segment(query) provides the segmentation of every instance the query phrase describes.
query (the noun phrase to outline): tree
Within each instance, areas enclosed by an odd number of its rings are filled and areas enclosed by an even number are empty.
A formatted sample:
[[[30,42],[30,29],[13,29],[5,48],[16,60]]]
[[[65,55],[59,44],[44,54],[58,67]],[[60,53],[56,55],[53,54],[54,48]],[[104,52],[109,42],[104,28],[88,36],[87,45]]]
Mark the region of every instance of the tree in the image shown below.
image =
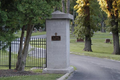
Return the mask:
[[[18,60],[16,64],[16,70],[21,71],[23,71],[25,67],[27,54],[28,54],[28,48],[30,39],[34,25],[39,23],[43,20],[44,20],[49,17],[51,16],[51,14],[56,6],[55,6],[54,2],[55,3],[59,4],[58,3],[57,1],[52,1],[48,0],[44,1],[46,0],[39,1],[41,0],[22,0],[17,4],[17,8],[20,16],[19,19],[21,25],[22,23],[23,28],[22,26],[22,32],[20,40],[20,46],[18,54]],[[27,27],[27,32],[25,40],[24,46],[22,49],[22,43],[23,45],[22,41],[23,43],[24,32],[26,25]]]
[[[62,0],[62,12],[65,12],[65,0]]]
[[[60,9],[61,6],[60,1],[62,0],[46,0],[49,5],[50,5],[53,10],[54,8],[54,12],[56,8],[59,9]]]
[[[74,7],[76,4],[76,0],[70,0],[70,14],[73,14],[74,19],[72,20],[72,24],[71,29],[72,34],[74,34],[74,24],[75,26],[74,20],[75,19],[76,15],[76,10],[75,12]]]
[[[66,12],[69,13],[70,9],[70,0],[66,0]]]
[[[119,31],[118,23],[120,15],[120,14],[119,10],[120,12],[120,0],[98,0],[102,10],[105,12],[106,12],[106,13],[108,16],[110,24],[111,25],[110,30],[112,31],[113,39],[113,43],[114,49],[113,54],[115,54],[120,55],[119,44],[119,33],[118,35]]]
[[[75,7],[74,7],[77,11],[78,14],[75,20],[76,27],[75,28],[75,32],[74,32],[77,38],[85,38],[85,44],[84,51],[92,51],[91,44],[92,44],[91,42],[91,38],[93,35],[95,30],[96,32],[98,28],[96,27],[98,26],[96,26],[99,21],[100,21],[98,16],[99,12],[99,8],[98,10],[99,7],[98,2],[95,0],[77,0],[76,3],[77,3]]]
[[[11,44],[9,43],[15,39],[14,32],[17,30],[19,29],[15,26],[19,25],[17,23],[16,16],[14,15],[18,14],[14,11],[16,11],[16,7],[15,9],[14,5],[15,7],[14,0],[8,0],[10,1],[6,0],[1,0],[0,3],[0,42],[1,40],[0,45],[1,46],[4,48],[7,46],[9,45],[7,44]]]
[[[66,13],[64,12],[69,13],[70,9],[70,0],[61,0],[62,2],[62,12],[63,12]],[[66,9],[65,6],[65,2],[66,4]]]
[[[41,22],[41,20],[45,20],[47,17],[51,16],[51,14],[53,10],[49,4],[45,1],[35,0],[22,0],[17,4],[17,8],[20,16],[21,16],[19,20],[20,20],[20,25],[21,23],[23,27],[22,28],[22,32],[20,40],[20,46],[18,54],[18,60],[16,66],[16,70],[21,71],[23,71],[25,67],[27,54],[28,54],[28,48],[30,39],[34,25]],[[24,45],[23,50],[22,47],[23,41],[25,26],[27,26],[27,32]]]
[[[7,15],[6,12],[1,9],[1,1],[0,3],[0,47],[4,47],[4,45],[3,45],[6,41],[5,37],[6,37],[4,32],[6,31],[4,30],[3,30],[5,23],[7,19]],[[8,37],[8,36],[7,35],[7,37]]]
[[[107,20],[107,16],[105,12],[103,11],[101,11],[101,16],[100,14],[101,22],[101,32],[106,32],[106,28],[104,27],[106,27],[105,20]]]
[[[50,17],[52,12],[53,12],[55,7],[58,6],[59,6],[59,2],[57,2],[61,0],[51,0],[53,1],[49,0],[1,0],[0,3],[0,19],[1,17],[0,22],[0,39],[2,42],[3,43],[7,43],[5,44],[9,43],[15,39],[14,34],[14,32],[21,28],[22,28],[22,31],[20,39],[20,45],[18,55],[18,60],[16,64],[16,70],[21,71],[23,71],[25,67],[27,54],[28,54],[28,48],[30,39],[34,25],[40,23],[44,21],[42,20],[46,20],[45,19]],[[25,40],[24,46],[22,49],[24,34],[25,28],[27,28],[27,32]],[[1,47],[1,42],[0,45]]]

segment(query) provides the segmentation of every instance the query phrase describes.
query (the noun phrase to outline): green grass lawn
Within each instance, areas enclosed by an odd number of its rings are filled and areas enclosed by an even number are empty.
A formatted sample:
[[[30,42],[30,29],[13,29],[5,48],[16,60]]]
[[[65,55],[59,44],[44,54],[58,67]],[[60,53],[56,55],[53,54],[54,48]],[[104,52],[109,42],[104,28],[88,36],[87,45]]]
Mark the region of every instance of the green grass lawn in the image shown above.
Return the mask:
[[[83,55],[96,57],[105,58],[117,60],[120,60],[120,56],[118,55],[114,55],[112,54],[113,50],[113,44],[112,35],[107,32],[107,33],[96,32],[92,38],[92,45],[93,43],[92,48],[93,52],[89,52],[83,51],[84,46],[84,42],[76,42],[76,38],[72,36],[71,35],[70,46],[70,52],[74,54]],[[105,39],[107,39],[107,38],[111,40],[112,44],[108,43],[105,43]]]
[[[36,31],[38,32],[34,32],[33,31],[32,36],[40,35],[42,35],[46,34],[46,32],[42,32]],[[21,31],[18,31],[17,34],[15,34],[16,37],[20,37],[21,35]],[[25,37],[26,35],[26,30],[24,35]]]
[[[38,75],[26,76],[22,76],[8,77],[1,77],[0,80],[55,80],[63,75],[64,74],[46,74],[42,75]]]

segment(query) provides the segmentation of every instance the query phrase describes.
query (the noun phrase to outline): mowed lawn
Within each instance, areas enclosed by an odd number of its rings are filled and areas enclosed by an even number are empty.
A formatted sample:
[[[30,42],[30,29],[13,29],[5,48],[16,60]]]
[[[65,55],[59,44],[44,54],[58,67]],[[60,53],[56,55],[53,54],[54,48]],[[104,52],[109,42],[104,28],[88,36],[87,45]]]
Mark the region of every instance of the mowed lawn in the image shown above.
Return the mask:
[[[76,42],[76,38],[73,36],[71,36],[70,45],[70,52],[74,54],[83,55],[96,57],[105,58],[117,60],[120,60],[120,55],[114,55],[112,54],[113,50],[113,43],[112,34],[108,33],[110,32],[103,33],[99,32],[95,32],[94,36],[92,38],[92,48],[93,52],[89,52],[83,51],[84,47],[84,42]],[[111,41],[111,43],[105,43],[106,38],[107,39],[110,39]]]
[[[37,31],[38,32],[34,32],[33,31],[32,36],[41,35],[45,35],[47,33],[45,31],[41,32]],[[16,37],[20,37],[21,35],[21,31],[18,31],[17,34],[15,34]],[[24,36],[25,38],[26,35],[26,30]]]
[[[25,76],[21,76],[7,77],[1,77],[0,80],[55,80],[62,76],[64,74],[45,74],[41,75],[37,75]]]

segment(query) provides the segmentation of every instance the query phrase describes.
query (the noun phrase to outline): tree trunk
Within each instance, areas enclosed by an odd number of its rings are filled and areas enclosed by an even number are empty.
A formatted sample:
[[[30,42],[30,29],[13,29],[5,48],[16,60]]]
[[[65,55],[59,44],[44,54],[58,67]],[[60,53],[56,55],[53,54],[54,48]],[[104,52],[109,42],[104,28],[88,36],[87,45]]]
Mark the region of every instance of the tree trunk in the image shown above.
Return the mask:
[[[104,13],[102,18],[101,25],[101,32],[106,32],[105,27],[105,22],[104,22],[106,18],[105,19]]]
[[[119,42],[119,37],[118,33],[113,33],[113,45],[114,49],[113,54],[120,55]]]
[[[74,27],[75,23],[74,24],[74,19],[75,13],[73,8],[73,17],[71,29],[72,34],[74,34]],[[74,35],[74,36],[75,36],[76,35]]]
[[[84,12],[86,15],[84,24],[86,28],[85,41],[85,46],[84,51],[92,51],[91,46],[91,38],[90,34],[91,36],[90,30],[91,32],[90,23],[90,10],[89,6],[85,6],[84,10],[85,8],[85,12]],[[89,4],[89,0],[86,0],[86,4],[85,2],[86,5]]]
[[[118,31],[119,33],[118,28],[118,21],[115,20],[115,16],[113,16],[113,20],[111,22],[112,27],[113,27],[115,28],[113,30],[112,28],[113,39],[113,45],[114,49],[113,54],[120,55],[119,44],[119,35]],[[116,27],[114,27],[114,26],[115,26]]]
[[[119,45],[119,52],[120,50],[120,43]]]
[[[108,3],[107,8],[108,10],[111,14],[111,18],[112,18],[110,23],[111,23],[112,30],[113,38],[113,45],[114,49],[113,54],[115,54],[120,55],[119,44],[119,38],[118,31],[119,33],[118,28],[118,10],[117,3],[115,0],[114,5],[114,9],[113,7],[112,3],[113,5],[113,0],[107,0],[107,5]],[[113,11],[111,10],[114,10],[114,14],[112,13]]]
[[[19,66],[22,60],[22,50],[23,46],[22,48],[23,44],[23,40],[24,36],[25,26],[23,26],[22,29],[22,31],[20,39],[20,44],[18,54],[18,60],[16,64],[16,70],[21,70]]]
[[[91,45],[91,38],[89,36],[85,36],[85,44],[84,51],[88,51],[92,52]]]
[[[25,40],[24,47],[22,51],[22,56],[21,54],[19,59],[18,57],[18,62],[20,63],[16,65],[16,67],[17,65],[16,70],[20,71],[24,71],[25,66],[26,62],[26,59],[28,52],[29,43],[30,39],[33,29],[34,25],[30,25],[29,23],[27,30],[26,39]]]
[[[105,25],[104,20],[102,20],[101,25],[101,32],[106,32],[105,29]]]
[[[112,19],[111,23],[112,27],[115,27],[112,29],[113,39],[113,45],[114,49],[113,54],[120,55],[119,44],[119,35],[118,31],[119,33],[118,28],[118,20],[116,20],[116,16],[112,15]]]
[[[70,0],[66,0],[66,12],[69,13],[70,9]]]
[[[65,12],[65,0],[62,0],[62,12]]]

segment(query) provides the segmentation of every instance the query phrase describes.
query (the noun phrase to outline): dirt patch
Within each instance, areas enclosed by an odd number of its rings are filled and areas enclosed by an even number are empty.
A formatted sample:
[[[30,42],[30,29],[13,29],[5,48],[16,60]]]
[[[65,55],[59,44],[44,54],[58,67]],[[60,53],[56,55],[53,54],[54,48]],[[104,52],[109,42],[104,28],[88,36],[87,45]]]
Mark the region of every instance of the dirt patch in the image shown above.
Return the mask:
[[[29,71],[22,71],[10,70],[0,70],[0,77],[5,77],[14,76],[18,76],[31,75],[40,75],[40,73],[36,73]]]

